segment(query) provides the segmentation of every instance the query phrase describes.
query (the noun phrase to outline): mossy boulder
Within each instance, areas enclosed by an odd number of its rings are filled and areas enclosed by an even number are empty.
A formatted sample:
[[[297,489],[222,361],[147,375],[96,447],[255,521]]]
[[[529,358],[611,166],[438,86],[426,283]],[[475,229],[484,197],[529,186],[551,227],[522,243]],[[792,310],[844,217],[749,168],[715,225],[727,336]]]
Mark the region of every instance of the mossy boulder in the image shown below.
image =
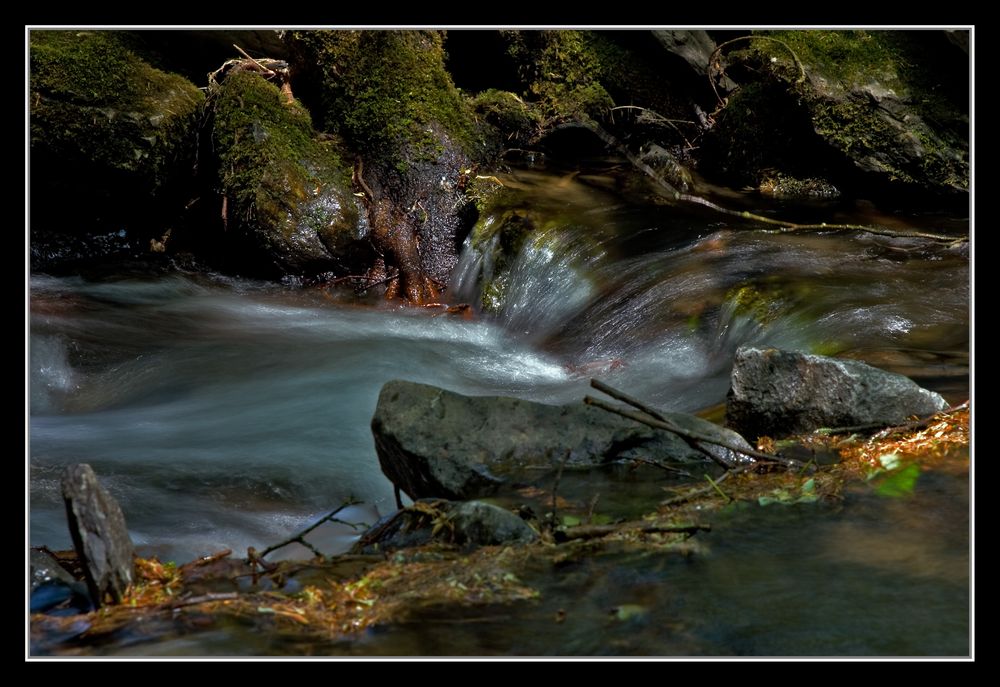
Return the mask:
[[[351,170],[342,160],[342,147],[329,137],[321,140],[313,130],[310,114],[297,102],[288,100],[278,88],[253,71],[236,69],[213,91],[208,106],[211,114],[209,138],[216,165],[216,185],[225,200],[223,219],[229,261],[232,266],[270,276],[289,274],[309,275],[349,268],[353,252],[360,250],[359,213],[351,189]]]
[[[181,76],[156,69],[131,49],[129,34],[99,31],[31,31],[30,36],[30,76],[29,83],[32,213],[32,234],[50,231],[70,233],[135,230],[163,231],[157,225],[164,206],[176,201],[193,177],[199,115],[204,96],[196,86]]]
[[[828,171],[853,178],[855,188],[873,183],[900,190],[927,190],[946,195],[968,192],[969,179],[968,146],[968,59],[939,32],[875,31],[817,31],[766,31],[729,56],[728,74],[743,85],[730,99],[702,152],[707,167],[732,174],[742,174],[745,182],[758,185],[763,168],[773,167],[796,176],[825,176]]]
[[[665,117],[683,116],[686,120],[692,115],[691,102],[686,94],[680,95],[674,85],[678,74],[653,35],[646,32],[623,32],[560,30],[556,31],[501,31],[508,44],[508,53],[517,65],[524,90],[524,99],[536,105],[543,120],[554,121],[587,118],[603,121],[615,105],[634,105],[652,110]]]

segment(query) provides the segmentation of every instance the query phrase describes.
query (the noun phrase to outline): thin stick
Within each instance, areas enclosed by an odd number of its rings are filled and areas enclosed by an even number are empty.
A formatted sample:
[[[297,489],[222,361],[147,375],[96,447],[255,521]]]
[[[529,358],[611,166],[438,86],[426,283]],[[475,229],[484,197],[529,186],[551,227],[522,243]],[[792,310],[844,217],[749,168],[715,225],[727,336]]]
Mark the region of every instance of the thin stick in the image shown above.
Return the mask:
[[[668,465],[652,460],[641,458],[632,458],[631,460],[637,463],[649,465],[666,471],[675,473],[690,477],[692,477],[690,473],[684,470]]]
[[[661,506],[669,506],[678,505],[700,496],[715,491],[712,486],[695,489],[684,494],[659,502]],[[716,486],[732,475],[742,473],[756,465],[749,464],[731,470],[721,475],[715,482]]]
[[[257,60],[244,51],[239,45],[233,44],[233,47],[243,55],[247,59],[248,59],[256,65],[263,71],[269,74],[274,74],[274,71],[266,67]]]
[[[746,40],[766,40],[778,43],[787,49],[792,56],[800,72],[800,76],[796,83],[803,83],[806,79],[806,73],[802,64],[797,55],[788,44],[779,39],[768,36],[756,35],[749,35],[735,38],[719,44],[711,54],[709,60],[706,70],[707,75],[718,102],[720,106],[724,107],[725,103],[719,95],[712,77],[712,69],[716,57],[723,48],[734,43]],[[724,75],[724,69],[719,68],[720,74]]]
[[[644,113],[647,113],[652,116],[654,122],[659,123],[665,123],[675,130],[681,137],[688,149],[694,147],[681,130],[676,125],[674,121],[691,124],[694,123],[683,120],[671,120],[652,110],[638,106],[630,105],[612,107],[612,111],[619,110],[638,110]]]
[[[738,454],[742,454],[767,461],[776,462],[789,467],[799,467],[798,461],[787,459],[776,455],[763,452],[750,448],[743,448],[713,437],[681,428],[667,421],[654,418],[648,414],[640,413],[621,408],[586,395],[584,403],[598,407],[658,429],[663,429],[691,439],[720,446],[728,449]],[[727,465],[722,465],[728,469],[733,466]]]
[[[327,521],[340,523],[356,529],[362,525],[355,523],[350,523],[336,518],[335,516],[342,510],[351,505],[357,505],[358,501],[351,500],[343,504],[333,511],[306,528],[285,540],[267,548],[257,556],[261,558],[278,549],[293,543],[300,543],[309,548],[318,555],[323,556],[314,547],[303,540],[303,537],[314,530]]]
[[[708,474],[705,474],[704,477],[718,494],[728,501],[731,501],[732,499],[722,491],[717,482],[712,479]]]
[[[890,430],[890,433],[920,428],[929,424],[937,417],[947,415],[968,408],[969,400],[961,404],[916,420],[898,425],[894,425],[885,422],[851,426],[830,428],[821,428],[813,431],[814,434],[832,435],[880,429]]]
[[[664,190],[674,201],[700,205],[722,214],[778,227],[778,231],[782,233],[811,230],[816,231],[858,231],[897,238],[920,238],[954,244],[968,242],[968,236],[951,236],[929,232],[913,231],[903,232],[865,225],[825,223],[801,224],[768,217],[745,211],[739,211],[726,208],[704,198],[680,191],[647,164],[643,162],[615,138],[594,121],[589,119],[578,119],[553,126],[552,131],[567,128],[583,128],[589,130],[624,157],[637,169],[645,174]]]
[[[658,411],[646,405],[634,398],[592,377],[591,382],[592,387],[614,398],[633,406],[660,422],[674,426],[670,421]],[[720,459],[712,453],[706,450],[695,442],[690,442],[692,446],[705,454],[714,461],[727,469],[734,466]]]

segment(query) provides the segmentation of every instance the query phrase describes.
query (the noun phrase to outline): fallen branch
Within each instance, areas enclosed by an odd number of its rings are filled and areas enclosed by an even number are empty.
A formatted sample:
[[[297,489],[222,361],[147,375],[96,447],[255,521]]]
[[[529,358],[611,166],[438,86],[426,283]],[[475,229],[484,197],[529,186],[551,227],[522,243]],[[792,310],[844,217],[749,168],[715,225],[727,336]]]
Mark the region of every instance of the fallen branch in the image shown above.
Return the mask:
[[[670,472],[689,477],[691,477],[690,473],[682,469],[656,461],[643,458],[632,458],[631,461],[637,463],[648,465],[654,467]]]
[[[658,429],[663,429],[690,439],[720,446],[736,453],[746,455],[761,460],[779,463],[788,467],[799,467],[798,461],[786,459],[776,455],[734,445],[720,439],[682,428],[670,422],[661,414],[638,401],[596,379],[591,379],[591,386],[617,399],[639,408],[642,412],[636,412],[607,403],[589,396],[584,397],[584,403],[598,407]],[[734,467],[713,456],[714,459],[727,469]]]
[[[671,120],[647,108],[634,105],[625,105],[611,108],[612,112],[619,110],[637,110],[641,113],[639,117],[636,121],[641,123],[641,117],[646,117],[648,121],[659,124],[666,124],[675,130],[680,135],[688,149],[694,148],[692,144],[674,122],[693,124],[693,122],[682,120]]]
[[[940,416],[968,409],[969,401],[967,400],[961,404],[903,424],[896,425],[886,422],[831,428],[821,428],[813,431],[813,434],[833,435],[876,430],[885,430],[889,435],[897,432],[923,428]]]
[[[715,480],[713,485],[692,490],[685,493],[660,502],[659,506],[672,506],[681,504],[698,497],[716,491],[718,485],[732,475],[738,474],[747,471],[751,468],[756,467],[754,464],[748,464],[728,471]]]
[[[968,236],[956,236],[918,231],[900,231],[858,224],[819,223],[803,224],[768,217],[745,211],[732,210],[701,197],[680,191],[667,181],[651,167],[642,161],[596,122],[588,118],[564,122],[553,126],[552,130],[567,128],[583,128],[591,132],[624,157],[637,169],[645,174],[666,192],[669,197],[678,202],[700,205],[721,214],[757,222],[777,227],[779,232],[784,233],[799,231],[857,231],[896,238],[917,238],[944,242],[951,245],[968,242]]]
[[[274,551],[294,543],[298,543],[313,551],[316,556],[323,557],[322,553],[318,551],[315,547],[304,539],[305,536],[326,522],[334,522],[346,525],[354,529],[364,525],[357,523],[351,523],[334,517],[345,508],[352,505],[356,505],[360,501],[350,500],[311,525],[285,540],[279,543],[266,548],[255,557],[260,559]]]
[[[700,531],[711,531],[711,525],[696,524],[684,525],[667,525],[642,521],[635,521],[612,525],[583,525],[566,529],[557,530],[554,535],[557,542],[599,538],[618,533],[634,532],[647,534],[660,533],[684,533],[692,535]]]

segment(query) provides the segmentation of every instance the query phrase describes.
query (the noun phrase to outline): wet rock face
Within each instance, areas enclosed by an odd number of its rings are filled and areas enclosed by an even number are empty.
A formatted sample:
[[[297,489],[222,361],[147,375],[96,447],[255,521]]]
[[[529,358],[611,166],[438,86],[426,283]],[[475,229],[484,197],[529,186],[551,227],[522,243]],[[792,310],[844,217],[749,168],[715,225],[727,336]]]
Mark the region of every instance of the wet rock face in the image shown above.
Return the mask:
[[[835,172],[845,183],[869,190],[873,183],[893,191],[930,191],[943,196],[962,197],[969,188],[968,124],[967,56],[954,47],[945,33],[925,31],[811,31],[757,32],[728,55],[728,71],[742,87],[731,95],[702,151],[703,170],[722,172],[756,185],[764,168],[774,167],[793,176],[810,177]]]
[[[726,413],[727,426],[751,438],[762,436],[778,437],[817,429],[881,423],[888,425],[904,422],[911,416],[928,415],[948,407],[947,402],[938,394],[922,388],[907,377],[877,369],[861,362],[775,349],[744,348],[738,349],[734,363]]]
[[[478,501],[457,502],[438,499],[426,499],[386,517],[362,536],[354,548],[353,553],[368,554],[425,545],[435,541],[469,547],[530,543],[538,539],[538,534],[517,515],[501,507]]]
[[[384,385],[371,425],[382,472],[411,498],[467,499],[494,493],[506,485],[532,482],[564,462],[568,469],[596,467],[613,461],[641,457],[655,457],[659,462],[708,460],[707,455],[673,433],[655,430],[583,403],[555,406],[502,397],[469,397],[431,386],[396,380]],[[681,413],[664,413],[672,423],[704,433],[724,433],[729,442],[742,441],[736,435],[699,418]]]
[[[87,587],[72,576],[59,562],[55,557],[43,550],[30,549],[30,609],[32,613],[45,611],[69,601],[78,609],[89,610],[91,605]]]
[[[310,114],[296,102],[289,102],[277,87],[254,72],[237,70],[228,74],[209,100],[211,146],[205,153],[217,169],[216,185],[225,200],[222,232],[230,264],[237,269],[249,269],[268,277],[290,274],[311,276],[326,271],[347,268],[351,253],[362,241],[358,222],[359,212],[352,192],[350,167],[342,159],[331,139],[319,140],[312,127]]]
[[[120,506],[98,482],[90,465],[78,464],[67,468],[62,479],[62,492],[66,506],[69,528],[79,559],[83,565],[86,582],[95,605],[102,606],[106,596],[119,603],[134,578],[134,550]]]

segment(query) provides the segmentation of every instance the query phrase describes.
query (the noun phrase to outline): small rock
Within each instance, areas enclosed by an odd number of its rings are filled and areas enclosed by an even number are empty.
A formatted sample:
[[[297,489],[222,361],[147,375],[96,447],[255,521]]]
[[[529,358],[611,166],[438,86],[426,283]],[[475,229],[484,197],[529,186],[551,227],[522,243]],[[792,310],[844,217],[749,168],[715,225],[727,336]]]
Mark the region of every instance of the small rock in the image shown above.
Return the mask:
[[[88,464],[77,464],[68,467],[63,475],[62,484],[63,497],[66,505],[69,528],[77,554],[83,566],[87,585],[96,606],[102,605],[107,594],[116,602],[120,601],[134,577],[134,550],[120,506],[98,482],[95,474]]]
[[[503,508],[479,501],[457,502],[440,499],[422,499],[411,506],[398,511],[384,518],[363,534],[351,553],[368,554],[422,546],[436,541],[464,546],[468,548],[506,544],[530,543],[538,538],[538,534],[517,515]]]
[[[815,429],[884,423],[889,425],[903,423],[911,416],[925,416],[948,408],[947,402],[938,394],[922,388],[907,377],[875,368],[862,362],[774,349],[759,349],[744,347],[737,351],[727,400],[726,419],[728,426],[749,437],[769,436],[776,437],[811,431]]]
[[[505,509],[488,503],[477,501],[469,501],[458,504],[452,508],[449,515],[455,530],[455,541],[459,544],[482,546],[496,545],[510,543],[530,543],[538,538],[538,534],[517,515]]]
[[[85,611],[90,609],[90,599],[86,586],[74,578],[58,561],[54,556],[41,549],[30,549],[30,612],[35,613],[47,611],[68,601],[78,610]]]

